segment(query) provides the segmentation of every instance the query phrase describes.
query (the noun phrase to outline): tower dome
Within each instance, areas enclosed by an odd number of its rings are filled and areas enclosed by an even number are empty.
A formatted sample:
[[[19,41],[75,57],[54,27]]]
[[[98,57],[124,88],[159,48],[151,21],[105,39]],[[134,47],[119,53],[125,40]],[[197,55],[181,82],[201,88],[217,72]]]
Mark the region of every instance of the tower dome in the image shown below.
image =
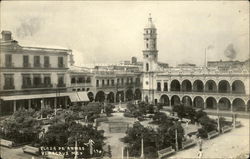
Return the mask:
[[[145,27],[146,28],[155,28],[155,26],[152,21],[151,12],[149,15],[148,22]]]

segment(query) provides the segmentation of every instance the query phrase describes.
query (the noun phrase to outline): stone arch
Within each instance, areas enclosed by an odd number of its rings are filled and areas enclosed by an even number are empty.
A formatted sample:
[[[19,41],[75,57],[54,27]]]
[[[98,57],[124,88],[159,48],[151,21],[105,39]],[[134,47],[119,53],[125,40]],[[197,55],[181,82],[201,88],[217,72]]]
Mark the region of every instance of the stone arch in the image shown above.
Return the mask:
[[[121,102],[119,101],[124,102],[124,91],[118,91],[116,94],[116,102]]]
[[[198,96],[196,96],[193,101],[193,107],[200,108],[204,108],[204,101],[202,97]]]
[[[95,100],[97,102],[104,102],[105,100],[105,93],[102,91],[100,91],[96,93]]]
[[[232,103],[233,109],[233,111],[245,111],[245,107],[246,107],[244,100],[240,98],[235,98]]]
[[[180,82],[177,80],[172,80],[171,83],[170,88],[171,86],[170,90],[173,91],[180,91]]]
[[[134,97],[133,92],[131,89],[128,89],[126,92],[125,98],[126,96],[126,101],[132,101],[133,99],[133,95]]]
[[[114,98],[114,94],[115,93],[111,92],[107,95],[107,102],[112,103],[114,103],[115,102]]]
[[[221,93],[230,93],[230,86],[229,82],[225,80],[221,80],[218,85],[218,92]]]
[[[205,92],[217,92],[217,85],[215,81],[213,80],[208,80],[205,84]]]
[[[187,96],[183,96],[182,101],[183,105],[186,106],[192,106],[192,101],[191,97]]]
[[[206,100],[206,108],[209,109],[216,109],[217,107],[217,102],[215,98],[213,97],[208,97]]]
[[[134,99],[137,100],[141,100],[142,94],[140,89],[136,89],[134,95]]]
[[[160,103],[165,104],[163,105],[169,106],[169,97],[168,96],[164,94],[164,96],[163,94],[160,98]]]
[[[188,79],[182,81],[182,91],[185,92],[191,92],[192,90],[192,82],[191,84],[190,80],[186,80]]]
[[[240,80],[235,80],[232,84],[232,93],[236,93],[245,94],[245,87],[244,83]]]
[[[91,103],[94,99],[94,94],[92,92],[88,92],[87,95]]]
[[[181,104],[180,103],[180,100],[179,96],[175,95],[174,94],[171,98],[171,104],[172,106],[177,105]]]
[[[193,91],[196,92],[203,92],[204,90],[204,85],[202,81],[200,80],[195,80],[193,83]]]
[[[223,97],[219,99],[218,106],[219,110],[230,110],[231,108],[231,103],[229,99],[225,97]]]

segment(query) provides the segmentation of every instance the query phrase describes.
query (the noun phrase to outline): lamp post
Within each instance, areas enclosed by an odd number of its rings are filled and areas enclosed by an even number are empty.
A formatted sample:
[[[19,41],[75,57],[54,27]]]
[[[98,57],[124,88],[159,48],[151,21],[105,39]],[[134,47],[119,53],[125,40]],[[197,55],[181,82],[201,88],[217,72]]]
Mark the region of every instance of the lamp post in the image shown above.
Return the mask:
[[[219,117],[220,119],[219,114],[219,105],[217,105],[217,117],[218,115],[217,126],[218,132],[220,132],[220,124],[219,119],[220,121]]]
[[[140,158],[144,158],[144,146],[143,137],[143,133],[141,136],[141,154]]]

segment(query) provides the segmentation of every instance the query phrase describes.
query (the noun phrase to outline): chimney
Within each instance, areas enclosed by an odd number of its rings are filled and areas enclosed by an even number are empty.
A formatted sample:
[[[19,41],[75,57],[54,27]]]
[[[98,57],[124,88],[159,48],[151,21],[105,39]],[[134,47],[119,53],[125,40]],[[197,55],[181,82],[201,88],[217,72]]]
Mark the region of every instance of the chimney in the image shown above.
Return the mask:
[[[1,32],[2,36],[2,40],[5,41],[7,41],[12,40],[12,35],[11,37],[12,33],[9,31],[3,31]]]

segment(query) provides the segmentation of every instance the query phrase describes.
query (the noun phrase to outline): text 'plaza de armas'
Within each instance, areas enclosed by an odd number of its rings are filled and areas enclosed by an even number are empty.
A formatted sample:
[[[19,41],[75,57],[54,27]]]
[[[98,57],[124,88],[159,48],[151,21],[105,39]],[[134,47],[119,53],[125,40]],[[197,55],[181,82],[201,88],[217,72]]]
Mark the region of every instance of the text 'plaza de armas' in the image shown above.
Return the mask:
[[[134,56],[131,61],[126,61],[122,64],[102,66],[96,66],[93,68],[80,67],[74,66],[74,63],[72,51],[67,49],[61,49],[20,46],[16,40],[14,40],[10,31],[2,31],[0,62],[0,114],[3,115],[11,114],[19,109],[33,109],[38,110],[44,107],[59,108],[64,108],[68,107],[74,103],[84,104],[90,101],[115,103],[139,100],[155,104],[162,103],[168,107],[181,103],[192,107],[208,109],[217,109],[232,112],[250,110],[249,67],[249,59],[243,62],[237,61],[207,61],[207,67],[198,67],[194,65],[183,64],[176,67],[169,67],[168,64],[158,62],[157,37],[157,29],[149,16],[148,23],[144,29],[144,36],[143,61],[139,63]]]

